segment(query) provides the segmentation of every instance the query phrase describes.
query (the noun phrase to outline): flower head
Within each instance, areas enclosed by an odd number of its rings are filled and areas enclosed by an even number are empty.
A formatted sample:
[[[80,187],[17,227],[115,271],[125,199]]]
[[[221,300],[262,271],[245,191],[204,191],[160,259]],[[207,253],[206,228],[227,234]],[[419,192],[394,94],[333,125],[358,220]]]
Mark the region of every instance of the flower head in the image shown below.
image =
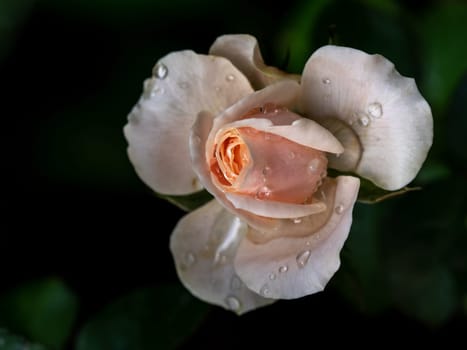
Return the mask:
[[[255,38],[248,35],[226,35],[217,39],[206,56],[187,51],[169,53],[155,65],[152,78],[145,80],[143,95],[131,112],[124,130],[129,144],[129,157],[142,180],[156,192],[172,195],[186,195],[205,189],[215,196],[213,200],[182,218],[172,233],[170,244],[179,276],[187,288],[199,298],[241,313],[280,299],[298,298],[322,290],[339,267],[339,253],[348,235],[352,220],[352,209],[357,197],[360,179],[353,176],[328,177],[328,168],[356,174],[387,190],[399,189],[411,181],[420,169],[432,142],[432,120],[430,108],[418,91],[413,79],[402,77],[384,57],[345,47],[325,46],[316,51],[309,59],[301,76],[289,74],[264,64]]]

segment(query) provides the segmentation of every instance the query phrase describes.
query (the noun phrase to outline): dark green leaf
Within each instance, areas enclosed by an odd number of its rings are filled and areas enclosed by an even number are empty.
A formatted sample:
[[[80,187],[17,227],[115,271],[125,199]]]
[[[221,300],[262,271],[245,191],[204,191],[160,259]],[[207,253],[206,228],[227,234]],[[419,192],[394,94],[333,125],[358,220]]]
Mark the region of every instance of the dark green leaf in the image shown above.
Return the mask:
[[[279,38],[277,47],[281,54],[285,52],[290,52],[290,57],[288,67],[288,71],[299,73],[303,70],[304,65],[306,61],[316,45],[312,40],[315,23],[324,9],[332,0],[318,0],[316,1],[305,1],[287,18],[286,23],[283,27],[284,29]]]
[[[77,350],[101,350],[105,349],[120,350],[136,350],[173,349],[180,345],[196,328],[204,318],[208,306],[192,297],[187,291],[180,286],[167,286],[141,290],[132,293],[109,305],[92,319],[80,332],[77,343]]]
[[[417,24],[422,50],[420,61],[422,70],[421,81],[421,91],[426,94],[428,101],[435,107],[435,111],[441,111],[445,109],[454,90],[462,77],[467,71],[467,45],[465,45],[465,34],[467,31],[467,4],[451,2],[434,8],[421,19]]]
[[[33,344],[20,337],[17,336],[10,333],[4,329],[0,329],[0,350],[47,350],[44,346],[37,344]]]
[[[70,333],[77,311],[77,299],[64,283],[57,279],[51,278],[40,281],[28,283],[12,290],[1,298],[0,303],[0,324],[16,330],[30,339],[41,343],[52,348],[58,349],[64,344]]]
[[[438,325],[445,321],[451,316],[455,309],[457,301],[455,282],[452,275],[449,270],[441,266],[426,267],[424,268],[415,266],[410,264],[406,264],[406,261],[400,260],[392,272],[391,278],[393,286],[397,304],[401,307],[402,311],[430,325]]]
[[[380,206],[369,206],[358,204],[354,207],[352,229],[341,253],[342,261],[342,265],[336,277],[336,282],[341,293],[355,306],[362,312],[373,314],[380,312],[386,308],[389,304],[386,281],[383,273],[382,250],[380,231],[382,224],[381,216],[385,209]]]
[[[183,196],[174,196],[164,195],[156,193],[157,196],[166,200],[180,208],[188,212],[194,210],[199,207],[205,204],[214,198],[210,193],[205,190],[203,190],[189,195]]]

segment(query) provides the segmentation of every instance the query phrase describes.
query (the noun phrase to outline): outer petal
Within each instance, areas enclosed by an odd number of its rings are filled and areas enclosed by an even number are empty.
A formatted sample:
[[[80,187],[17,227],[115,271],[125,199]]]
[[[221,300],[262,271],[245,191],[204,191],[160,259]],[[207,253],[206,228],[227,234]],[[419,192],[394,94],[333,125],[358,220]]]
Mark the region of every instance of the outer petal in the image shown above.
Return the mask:
[[[402,77],[394,68],[392,63],[380,55],[369,55],[361,51],[345,47],[325,46],[314,53],[306,64],[302,79],[302,107],[307,115],[330,129],[346,148],[345,152],[338,158],[334,158],[329,164],[340,170],[355,172],[387,190],[395,190],[405,185],[415,177],[426,157],[432,143],[433,123],[430,107],[420,94],[413,79]]]
[[[274,67],[265,65],[257,42],[256,38],[250,35],[241,34],[235,35],[226,35],[218,37],[210,49],[210,54],[228,58],[235,66],[247,76],[255,89],[260,89],[279,80],[288,79],[299,81],[300,75],[289,74]]]
[[[241,243],[235,259],[235,268],[239,276],[250,289],[268,298],[287,299],[298,298],[310,294],[321,291],[340,266],[339,253],[348,235],[352,219],[352,209],[357,196],[359,185],[358,178],[346,176],[337,177],[337,186],[330,216],[325,225],[307,237],[289,237],[285,235],[262,244],[256,244],[245,238]]]
[[[171,237],[170,247],[175,260],[178,275],[186,287],[197,297],[210,303],[216,304],[240,314],[273,302],[273,300],[264,298],[248,289],[236,274],[233,265],[233,258],[240,242],[244,235],[247,228],[244,223],[221,207],[215,200],[211,202],[185,216],[176,226]]]
[[[219,57],[199,55],[191,51],[182,51],[169,54],[161,59],[153,69],[154,76],[145,81],[143,94],[129,115],[129,122],[123,129],[129,144],[128,153],[137,173],[146,184],[154,190],[161,193],[178,195],[191,193],[202,189],[191,166],[188,143],[191,126],[199,112],[206,111],[216,114],[253,91],[246,78],[226,59]]]

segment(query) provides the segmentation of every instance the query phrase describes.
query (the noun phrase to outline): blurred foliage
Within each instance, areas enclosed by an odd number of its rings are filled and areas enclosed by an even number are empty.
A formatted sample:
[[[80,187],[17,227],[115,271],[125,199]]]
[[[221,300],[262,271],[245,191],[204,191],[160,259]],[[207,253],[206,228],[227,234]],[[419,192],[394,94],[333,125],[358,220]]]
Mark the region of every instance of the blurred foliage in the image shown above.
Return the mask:
[[[38,344],[33,344],[20,337],[14,335],[10,333],[4,329],[0,329],[0,349],[3,350],[46,350],[46,348]]]
[[[76,341],[78,350],[111,349],[158,349],[182,347],[210,315],[206,315],[207,306],[189,295],[181,285],[167,285],[166,280],[177,281],[166,243],[153,245],[154,264],[137,265],[127,256],[125,248],[136,238],[133,231],[125,233],[122,258],[130,271],[147,275],[154,287],[142,290],[140,283],[123,281],[125,288],[116,289],[111,283],[100,292],[86,276],[107,258],[120,221],[107,220],[126,207],[132,220],[154,225],[144,232],[167,237],[181,212],[176,210],[166,217],[153,207],[148,209],[153,217],[146,218],[132,200],[144,201],[151,193],[137,178],[126,156],[122,130],[126,116],[141,92],[143,79],[149,76],[155,60],[171,51],[189,48],[205,53],[216,36],[226,33],[251,33],[258,38],[266,63],[278,65],[282,62],[289,71],[300,73],[310,54],[317,48],[330,42],[384,55],[394,63],[401,74],[415,78],[419,88],[432,107],[435,125],[434,145],[422,170],[411,186],[423,188],[374,205],[358,203],[355,208],[352,230],[343,250],[341,268],[329,285],[361,315],[378,317],[394,310],[434,330],[457,319],[462,328],[467,325],[467,108],[467,5],[464,1],[318,0],[291,1],[278,7],[265,0],[253,3],[246,0],[231,2],[177,0],[171,1],[147,0],[5,0],[0,2],[0,60],[4,85],[8,87],[6,116],[16,124],[10,145],[16,152],[5,152],[5,162],[13,175],[8,187],[13,190],[19,218],[12,226],[31,220],[31,236],[44,231],[34,242],[38,242],[26,256],[32,261],[54,260],[45,270],[37,272],[32,263],[11,273],[11,284],[0,285],[0,328],[0,349],[51,349],[72,348]],[[190,210],[211,198],[205,191],[186,198],[171,196],[168,200],[184,210]],[[60,220],[45,202],[53,193],[74,220],[55,226],[45,223]],[[98,196],[111,198],[91,217],[96,218],[107,209],[109,213],[97,227],[86,215],[88,204]],[[65,257],[79,241],[83,250],[79,263],[85,277],[76,277]],[[83,221],[86,230],[70,238],[71,245],[52,248],[57,241],[52,235],[68,235],[74,223]],[[23,242],[10,251],[7,236],[2,266],[9,266],[30,242]],[[364,182],[360,200],[373,201],[387,195]],[[86,263],[87,253],[97,238],[105,236],[97,258]],[[58,269],[61,278],[36,279],[37,275],[54,274]],[[300,302],[286,304],[298,314],[303,311]],[[282,318],[274,311],[267,311],[276,321]],[[62,281],[62,277],[73,282],[71,288]],[[11,229],[10,235],[28,236]],[[131,229],[141,229],[142,224],[132,224]],[[280,302],[268,310],[280,310]],[[42,217],[40,224],[29,218]],[[56,251],[61,251],[62,257],[56,260]],[[50,234],[51,226],[61,228]]]
[[[90,321],[80,332],[77,343],[77,350],[95,350],[110,349],[114,350],[133,349],[143,350],[164,349],[175,349],[182,343],[185,338],[192,334],[203,319],[209,307],[192,296],[181,286],[164,285],[157,288],[138,290],[122,298],[107,306]]]
[[[13,289],[3,295],[0,301],[0,325],[16,331],[30,339],[41,343],[50,347],[50,349],[58,349],[62,347],[67,340],[71,332],[72,327],[76,317],[78,305],[75,295],[60,280],[51,278],[35,282],[29,282]]]

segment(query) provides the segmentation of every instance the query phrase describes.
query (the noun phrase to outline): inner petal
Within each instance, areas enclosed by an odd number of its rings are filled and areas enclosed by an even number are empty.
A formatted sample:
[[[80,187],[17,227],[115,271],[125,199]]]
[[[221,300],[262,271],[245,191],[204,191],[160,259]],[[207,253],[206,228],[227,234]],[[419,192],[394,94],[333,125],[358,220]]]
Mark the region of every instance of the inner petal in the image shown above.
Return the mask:
[[[224,191],[252,196],[258,200],[267,200],[297,204],[309,204],[313,202],[312,196],[321,184],[323,179],[326,175],[327,159],[324,152],[298,144],[286,138],[250,127],[244,126],[224,130],[216,138],[216,142],[210,163],[212,178]]]

